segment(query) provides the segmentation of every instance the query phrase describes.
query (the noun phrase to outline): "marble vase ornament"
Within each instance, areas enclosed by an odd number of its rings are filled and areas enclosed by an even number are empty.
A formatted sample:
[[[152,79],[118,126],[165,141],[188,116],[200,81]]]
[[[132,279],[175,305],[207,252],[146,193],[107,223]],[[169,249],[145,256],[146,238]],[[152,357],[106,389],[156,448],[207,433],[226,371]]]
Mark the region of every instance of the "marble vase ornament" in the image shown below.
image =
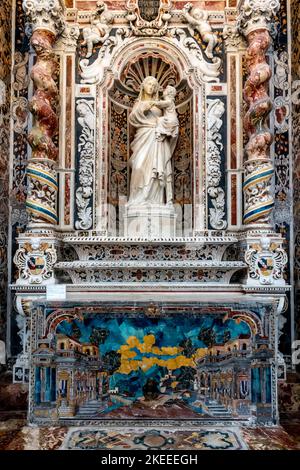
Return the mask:
[[[162,236],[175,237],[175,224],[176,218],[173,203],[172,165],[171,161],[177,142],[179,124],[175,107],[176,88],[168,85],[164,90],[162,99],[159,98],[159,83],[155,77],[149,76],[143,80],[139,96],[129,117],[130,124],[136,129],[134,139],[131,145],[132,154],[130,160],[131,176],[129,201],[125,208],[125,236],[158,237]]]

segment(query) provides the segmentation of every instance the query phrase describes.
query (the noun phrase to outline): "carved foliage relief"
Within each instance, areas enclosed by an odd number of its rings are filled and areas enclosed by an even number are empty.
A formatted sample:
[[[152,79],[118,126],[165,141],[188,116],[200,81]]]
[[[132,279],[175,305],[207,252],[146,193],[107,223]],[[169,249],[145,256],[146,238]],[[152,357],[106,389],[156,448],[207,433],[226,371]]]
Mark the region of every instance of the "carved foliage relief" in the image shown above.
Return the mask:
[[[76,140],[77,152],[77,171],[76,180],[77,180],[75,197],[76,199],[76,208],[75,227],[77,230],[82,229],[91,229],[93,222],[93,204],[94,184],[95,132],[95,124],[94,119],[95,115],[94,108],[94,100],[90,99],[77,99],[76,104],[77,136]]]
[[[207,99],[207,152],[206,159],[207,191],[209,198],[208,207],[209,205],[209,224],[212,229],[225,229],[227,224],[226,220],[225,195],[224,185],[225,181],[224,175],[225,171],[224,162],[225,156],[224,141],[225,143],[223,124],[225,109],[225,103],[221,98]]]

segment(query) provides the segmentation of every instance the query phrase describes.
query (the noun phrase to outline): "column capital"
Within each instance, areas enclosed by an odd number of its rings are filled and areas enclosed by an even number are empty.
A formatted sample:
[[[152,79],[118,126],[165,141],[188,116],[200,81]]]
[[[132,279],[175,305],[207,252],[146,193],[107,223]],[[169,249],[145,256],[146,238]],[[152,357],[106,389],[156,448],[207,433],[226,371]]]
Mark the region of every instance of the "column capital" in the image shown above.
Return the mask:
[[[62,0],[23,0],[23,9],[28,20],[27,24],[30,32],[30,35],[37,30],[44,30],[48,31],[54,35],[57,36],[63,32],[65,26],[64,13],[64,5]]]
[[[274,29],[274,22],[275,16],[278,11],[280,7],[280,0],[241,0],[238,6],[239,14],[237,21],[237,25],[240,33],[247,37],[250,33],[256,30],[263,29],[267,29],[271,35],[273,35]]]

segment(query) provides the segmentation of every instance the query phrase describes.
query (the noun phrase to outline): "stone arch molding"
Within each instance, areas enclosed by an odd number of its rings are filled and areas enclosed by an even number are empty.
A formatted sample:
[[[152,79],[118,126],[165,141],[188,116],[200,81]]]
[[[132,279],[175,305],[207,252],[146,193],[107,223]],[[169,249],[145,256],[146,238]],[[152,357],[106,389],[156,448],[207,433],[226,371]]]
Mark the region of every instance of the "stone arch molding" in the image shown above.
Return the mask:
[[[107,103],[108,93],[116,80],[121,80],[122,71],[131,62],[146,53],[157,53],[162,59],[173,63],[179,73],[180,82],[186,80],[188,86],[193,92],[193,98],[197,104],[194,108],[193,117],[194,129],[194,144],[191,156],[194,168],[205,168],[205,149],[201,134],[195,131],[206,123],[205,92],[205,85],[213,81],[219,83],[219,61],[211,64],[204,61],[201,54],[201,60],[169,38],[131,38],[122,43],[111,55],[99,60],[101,49],[98,58],[95,62],[85,68],[86,59],[80,62],[82,69],[82,80],[86,85],[90,85],[91,95],[96,96],[97,104],[95,111],[97,126],[102,130],[101,135],[95,144],[94,181],[94,189],[85,197],[81,218],[86,218],[88,204],[92,199],[92,192],[96,195],[95,199],[94,214],[97,214],[92,222],[92,211],[89,212],[88,225],[84,227],[79,220],[79,226],[85,228],[95,227],[98,232],[104,235],[108,233],[109,216],[107,212],[107,193],[99,188],[108,188],[108,178],[107,167],[108,159],[107,136],[107,110],[103,103]],[[196,187],[206,187],[206,178],[204,172],[199,173],[194,170],[194,183],[191,189],[194,209],[192,225],[194,233],[205,229],[206,223],[206,206],[204,194],[198,195],[196,191]],[[194,207],[197,201],[198,208]],[[196,49],[200,51],[198,44]]]
[[[175,63],[176,67],[182,74],[181,78],[185,78],[189,81],[189,85],[194,88],[196,84],[201,85],[211,82],[219,82],[221,59],[215,57],[211,63],[206,61],[199,47],[194,38],[187,37],[185,30],[179,30],[173,30],[173,38],[139,38],[133,39],[132,37],[123,39],[124,31],[117,31],[116,36],[109,39],[108,44],[100,49],[97,59],[91,65],[88,59],[84,59],[80,61],[81,75],[81,83],[93,85],[101,85],[105,82],[107,75],[112,75],[117,79],[121,71],[130,60],[145,52],[153,51],[159,53]],[[191,82],[193,76],[196,83]]]
[[[180,74],[180,81],[186,80],[187,84],[193,92],[195,102],[193,118],[194,129],[201,128],[207,119],[205,99],[206,87],[211,83],[220,83],[221,58],[215,57],[209,63],[205,58],[198,43],[184,29],[176,28],[168,31],[171,35],[162,37],[132,37],[129,29],[119,28],[104,43],[99,50],[97,59],[92,64],[88,58],[80,60],[80,83],[89,88],[89,95],[95,106],[93,113],[97,124],[97,129],[103,129],[98,139],[92,138],[94,159],[86,161],[80,157],[79,164],[79,176],[81,172],[85,177],[79,177],[80,185],[76,190],[77,220],[75,224],[77,229],[89,229],[94,228],[103,235],[108,235],[107,192],[108,183],[107,166],[108,153],[106,132],[108,116],[105,103],[108,97],[108,93],[116,80],[120,80],[122,71],[129,63],[145,53],[155,53],[168,62],[172,62]],[[205,162],[205,150],[201,135],[194,131],[194,148],[192,156],[194,167],[203,169],[200,173],[194,174],[194,182],[192,190],[192,197],[194,210],[192,223],[193,233],[198,233],[204,230],[207,225],[207,205],[205,192],[200,195],[195,191],[197,187],[206,187]],[[84,87],[78,83],[76,97],[86,100],[87,95],[79,90]],[[225,202],[224,197],[221,203],[223,209]]]

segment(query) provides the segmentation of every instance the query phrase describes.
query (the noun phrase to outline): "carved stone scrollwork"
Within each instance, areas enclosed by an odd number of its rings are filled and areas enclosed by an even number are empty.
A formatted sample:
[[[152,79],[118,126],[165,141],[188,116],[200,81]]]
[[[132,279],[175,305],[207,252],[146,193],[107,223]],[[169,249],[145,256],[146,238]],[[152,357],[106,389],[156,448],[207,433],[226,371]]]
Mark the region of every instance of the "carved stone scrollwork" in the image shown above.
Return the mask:
[[[274,85],[279,92],[280,89],[280,95],[275,98],[274,103],[275,111],[274,115],[275,119],[275,126],[278,133],[282,133],[287,131],[289,127],[290,107],[290,95],[289,74],[288,53],[284,51],[280,53],[277,50],[274,55]]]
[[[220,130],[223,124],[222,117],[225,112],[225,107],[223,102],[219,99],[210,100],[208,100],[207,115],[207,178],[208,192],[213,208],[209,208],[209,221],[212,228],[221,230],[226,228],[227,223],[224,219],[225,213],[225,192],[220,186],[221,179],[222,175],[221,170],[221,152],[223,149],[221,138]]]
[[[14,257],[14,262],[19,270],[19,279],[17,280],[17,284],[44,284],[53,283],[54,279],[53,267],[57,260],[56,248],[52,243],[40,240],[40,239],[35,238],[30,242],[21,243]]]
[[[244,127],[249,139],[245,149],[246,156],[244,190],[245,201],[244,224],[260,223],[269,225],[274,202],[271,186],[272,179],[274,174],[274,168],[270,156],[270,148],[273,137],[268,127],[267,119],[272,107],[272,103],[267,91],[268,83],[271,76],[271,70],[266,58],[266,54],[271,42],[271,34],[273,30],[274,15],[279,8],[279,0],[268,0],[264,2],[257,0],[246,0],[241,6],[238,24],[240,32],[245,35],[248,43],[246,58],[247,67],[249,75],[244,87],[244,98],[248,106],[244,121]]]
[[[245,254],[245,260],[249,267],[249,272],[250,282],[257,282],[263,285],[272,285],[270,284],[284,285],[283,272],[288,260],[286,252],[282,249],[278,243],[272,243],[272,239],[263,236],[258,243],[254,243],[250,245]]]
[[[80,184],[76,192],[77,219],[75,223],[76,229],[91,229],[93,220],[91,202],[93,191],[94,156],[94,150],[95,146],[94,139],[94,114],[93,101],[84,99],[79,99],[76,105],[76,109],[78,117],[77,119],[81,129],[78,140],[79,164],[79,175],[78,179]]]
[[[223,34],[222,34],[224,41],[226,50],[232,49],[234,50],[245,47],[245,41],[243,37],[239,31],[236,25],[229,24],[225,24],[223,30]]]
[[[215,57],[211,62],[206,61],[201,50],[199,46],[194,38],[188,36],[186,32],[182,29],[178,28],[175,28],[170,31],[171,36],[177,41],[178,46],[181,50],[185,52],[191,62],[191,63],[203,81],[208,82],[215,81],[219,81],[220,70],[221,64],[221,60],[219,57]]]
[[[178,46],[187,57],[197,76],[199,76],[199,80],[207,82],[214,81],[219,81],[221,65],[221,59],[217,56],[208,61],[206,57],[211,57],[210,54],[205,54],[201,49],[195,38],[191,37],[184,29],[170,27],[169,20],[171,8],[171,4],[169,0],[161,0],[158,19],[149,22],[143,19],[140,12],[137,0],[130,0],[127,4],[129,26],[114,28],[113,35],[111,32],[112,28],[102,27],[102,36],[91,27],[83,31],[85,39],[83,45],[88,44],[89,40],[93,42],[88,49],[87,58],[80,61],[81,75],[81,83],[94,84],[101,82],[107,69],[111,66],[111,61],[112,57],[116,57],[119,51],[123,52],[134,40],[138,41],[141,36],[150,41],[153,36],[157,37],[157,41],[165,41],[165,45],[169,42]],[[101,43],[102,45],[99,50],[97,59],[91,63],[88,61],[94,43]],[[103,14],[114,14],[103,10]],[[207,22],[207,27],[211,29],[210,25]],[[99,20],[101,22],[102,15]]]
[[[142,1],[136,0],[128,0],[126,4],[126,8],[128,12],[127,19],[129,21],[131,30],[135,36],[164,36],[167,32],[169,22],[171,18],[171,0],[160,0],[159,5],[151,5],[151,0]]]
[[[57,43],[58,48],[61,43],[64,47],[69,49],[76,49],[78,40],[80,33],[79,24],[74,23],[76,24],[66,24],[66,26],[59,39]]]
[[[32,296],[28,297],[22,296],[17,296],[15,300],[15,308],[18,314],[16,316],[16,322],[18,329],[18,335],[20,339],[20,344],[22,349],[20,354],[18,356],[16,362],[13,367],[13,383],[23,383],[25,384],[29,382],[30,352],[31,328],[31,320],[30,315],[31,311],[32,301],[38,298],[37,296]]]

